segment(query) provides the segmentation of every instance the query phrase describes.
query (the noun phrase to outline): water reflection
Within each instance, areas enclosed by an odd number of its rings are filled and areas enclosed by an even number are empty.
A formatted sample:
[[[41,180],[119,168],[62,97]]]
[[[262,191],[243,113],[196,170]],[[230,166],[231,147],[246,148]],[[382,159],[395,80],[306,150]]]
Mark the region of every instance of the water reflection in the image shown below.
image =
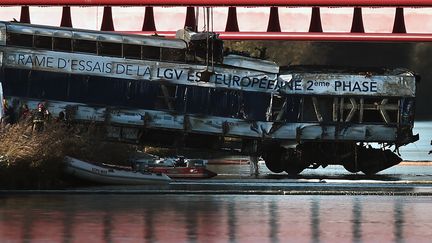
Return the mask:
[[[312,242],[319,242],[320,240],[320,224],[319,205],[319,201],[315,198],[312,199],[311,208],[311,224],[312,230],[311,228],[312,234]]]
[[[399,201],[396,201],[394,205],[394,223],[395,227],[394,232],[395,241],[398,242],[402,242],[404,241],[400,240],[404,238],[403,234],[404,216],[403,204]]]
[[[197,235],[196,235],[198,230],[197,226],[198,224],[197,215],[197,211],[193,205],[187,204],[186,208],[187,218],[186,222],[187,236],[189,242],[196,242],[197,240]]]
[[[112,221],[111,214],[106,213],[108,214],[103,215],[103,237],[105,242],[111,243],[112,241],[111,237],[112,225]]]
[[[278,234],[279,232],[279,224],[278,226],[279,218],[278,206],[277,203],[275,201],[271,201],[269,207],[269,228],[270,228],[268,237],[270,238],[268,239],[272,239],[272,242],[279,242]]]
[[[154,242],[155,240],[153,232],[154,232],[154,228],[153,219],[155,211],[155,210],[148,207],[147,206],[144,210],[143,217],[145,224],[143,228],[144,228],[144,232],[145,238],[147,242]]]
[[[70,209],[65,211],[64,213],[64,217],[62,219],[62,225],[64,225],[63,230],[63,243],[71,243],[71,240],[69,240],[73,237],[72,233],[73,221],[73,216],[75,213],[75,212],[74,208],[70,208]]]
[[[229,203],[228,201],[227,211],[228,221],[227,228],[228,226],[228,231],[229,241],[231,242],[235,242],[236,240],[236,226],[237,224],[235,210],[235,202],[231,201]]]
[[[353,215],[352,224],[353,242],[361,242],[362,240],[361,236],[362,232],[361,230],[362,212],[362,205],[358,197],[355,197],[353,200],[352,215]]]
[[[209,195],[203,196],[187,195],[56,195],[54,196],[29,196],[23,197],[15,196],[0,198],[0,241],[5,242],[115,242],[220,242],[277,242],[281,241],[310,242],[347,242],[350,238],[353,242],[372,241],[402,242],[409,241],[429,242],[432,223],[432,213],[429,207],[432,197],[336,196],[261,196]]]

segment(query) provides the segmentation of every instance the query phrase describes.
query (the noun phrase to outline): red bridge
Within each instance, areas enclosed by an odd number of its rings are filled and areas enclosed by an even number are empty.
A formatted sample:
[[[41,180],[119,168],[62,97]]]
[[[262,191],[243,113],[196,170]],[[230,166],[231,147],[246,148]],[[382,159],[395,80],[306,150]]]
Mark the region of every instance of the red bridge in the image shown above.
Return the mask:
[[[100,30],[130,32],[144,34],[158,34],[168,36],[174,36],[176,30],[186,26],[196,30],[203,30],[205,17],[211,19],[209,29],[219,33],[221,38],[234,40],[309,40],[332,41],[359,41],[424,42],[432,40],[432,0],[382,0],[378,1],[368,0],[261,0],[138,0],[69,0],[65,1],[51,0],[0,0],[0,14],[2,20],[11,20],[15,18],[21,22]],[[209,16],[200,7],[210,7]]]

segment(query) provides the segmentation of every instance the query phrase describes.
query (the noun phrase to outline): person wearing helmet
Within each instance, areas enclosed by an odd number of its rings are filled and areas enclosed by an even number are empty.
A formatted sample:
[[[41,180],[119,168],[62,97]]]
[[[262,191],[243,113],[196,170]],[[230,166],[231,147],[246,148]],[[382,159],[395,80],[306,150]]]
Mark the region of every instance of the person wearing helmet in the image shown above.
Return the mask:
[[[28,121],[29,117],[31,117],[31,113],[29,108],[27,104],[23,104],[20,109],[19,114],[19,119],[23,121]]]
[[[46,109],[44,104],[43,103],[39,103],[37,107],[37,110],[34,115],[33,120],[33,131],[37,131],[40,132],[44,130],[46,120],[48,119],[49,115],[50,115],[48,110]]]
[[[13,122],[13,118],[14,112],[12,107],[10,106],[9,105],[7,100],[5,99],[3,99],[3,105],[2,103],[3,109],[2,124],[6,126],[7,125],[12,123]]]

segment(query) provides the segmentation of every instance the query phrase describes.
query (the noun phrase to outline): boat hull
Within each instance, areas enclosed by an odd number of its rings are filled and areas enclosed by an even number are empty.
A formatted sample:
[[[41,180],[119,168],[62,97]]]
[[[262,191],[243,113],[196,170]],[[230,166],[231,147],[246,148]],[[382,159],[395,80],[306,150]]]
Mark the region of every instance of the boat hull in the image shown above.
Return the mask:
[[[145,172],[136,171],[116,168],[111,168],[107,166],[103,166],[102,164],[97,164],[84,161],[74,158],[70,157],[66,157],[65,160],[66,165],[65,170],[66,173],[70,174],[82,179],[99,183],[106,184],[129,185],[156,184],[166,184],[170,182],[171,178],[164,174],[159,173]]]
[[[161,173],[165,174],[171,178],[192,179],[200,179],[211,178],[217,175],[217,174],[205,168],[189,167],[149,167],[148,170],[154,173]]]

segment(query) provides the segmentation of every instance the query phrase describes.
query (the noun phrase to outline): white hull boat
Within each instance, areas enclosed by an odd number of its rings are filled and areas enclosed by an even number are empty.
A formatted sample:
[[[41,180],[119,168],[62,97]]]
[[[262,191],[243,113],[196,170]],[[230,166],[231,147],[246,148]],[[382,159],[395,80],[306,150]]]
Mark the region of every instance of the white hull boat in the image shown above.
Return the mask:
[[[118,184],[122,185],[143,184],[165,184],[170,182],[171,178],[164,174],[160,173],[154,173],[143,171],[135,171],[131,169],[117,167],[117,166],[108,165],[100,163],[94,163],[88,162],[71,157],[67,156],[65,158],[66,167],[65,169],[66,173],[70,174],[83,179],[99,183],[108,184]]]

